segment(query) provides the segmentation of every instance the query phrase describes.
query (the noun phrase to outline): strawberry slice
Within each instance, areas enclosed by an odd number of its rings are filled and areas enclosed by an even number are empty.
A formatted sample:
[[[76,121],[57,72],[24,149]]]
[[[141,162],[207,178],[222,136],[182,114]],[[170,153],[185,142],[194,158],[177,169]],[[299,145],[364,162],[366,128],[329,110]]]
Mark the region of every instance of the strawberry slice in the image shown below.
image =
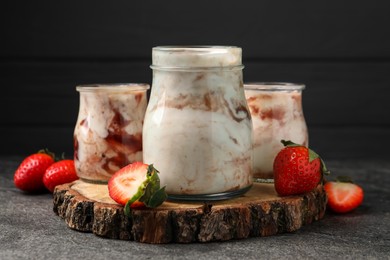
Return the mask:
[[[134,198],[138,199],[142,193],[143,183],[148,179],[146,174],[149,166],[140,162],[136,162],[131,164],[124,167],[113,175],[110,179],[108,183],[109,194],[111,198],[119,204],[124,205],[130,200]]]
[[[358,207],[362,203],[364,195],[363,189],[359,186],[355,184],[350,182],[336,181],[330,181],[323,185],[328,197],[328,205],[331,210],[337,213],[345,213],[350,211]]]
[[[130,208],[143,207],[155,208],[162,204],[166,200],[167,196],[165,191],[165,187],[160,188],[160,181],[158,175],[158,171],[151,165],[144,164],[141,162],[135,162],[124,167],[115,173],[110,179],[108,183],[109,195],[113,200],[122,205],[125,206],[125,214],[130,215]]]

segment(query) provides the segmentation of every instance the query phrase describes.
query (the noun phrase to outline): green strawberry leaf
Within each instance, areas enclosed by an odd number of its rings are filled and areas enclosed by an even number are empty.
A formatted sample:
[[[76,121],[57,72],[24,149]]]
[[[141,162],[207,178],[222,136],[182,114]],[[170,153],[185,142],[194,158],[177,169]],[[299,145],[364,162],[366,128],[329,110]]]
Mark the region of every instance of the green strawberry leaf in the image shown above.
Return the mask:
[[[148,204],[150,199],[153,195],[155,193],[159,190],[160,187],[154,183],[153,182],[149,182],[147,185],[143,194],[138,200],[141,202],[143,202],[148,208]]]
[[[144,195],[145,191],[145,183],[143,183],[139,188],[137,193],[129,200],[127,202],[125,205],[124,210],[125,215],[130,216],[131,216],[131,207],[130,207],[134,202],[138,200]],[[146,180],[145,182],[147,182]]]
[[[139,189],[139,192],[129,200],[126,204],[124,208],[124,212],[126,216],[131,216],[131,204],[138,200],[143,203],[146,207],[151,208],[155,208],[161,205],[167,198],[167,194],[165,191],[165,186],[162,188],[160,188],[160,180],[158,175],[159,171],[154,168],[152,163],[148,168],[147,173],[147,179]]]
[[[129,217],[131,217],[131,209],[130,207],[131,203],[128,203],[131,201],[129,200],[126,204],[124,208],[124,214]]]
[[[167,198],[167,194],[165,191],[165,186],[158,190],[153,194],[152,195],[148,201],[145,205],[150,208],[155,208],[161,205]]]
[[[153,164],[150,164],[148,167],[147,174],[148,184],[152,183],[153,186],[151,187],[152,189],[151,191],[152,193],[159,189],[160,184],[160,180],[158,175],[159,171],[153,167]]]
[[[154,208],[160,205],[166,200],[167,196],[166,192],[165,191],[165,187],[161,188],[160,187],[160,180],[158,174],[159,172],[153,167],[153,163],[149,165],[147,174],[148,176],[148,183],[146,186],[144,194],[139,198],[139,201],[143,202],[146,206],[150,208]]]
[[[310,149],[308,149],[309,157],[309,162],[311,162],[316,159],[320,157],[319,156],[317,153]]]
[[[320,158],[321,162],[321,169],[322,173],[326,175],[330,175],[330,172],[327,168],[324,161],[321,159]]]

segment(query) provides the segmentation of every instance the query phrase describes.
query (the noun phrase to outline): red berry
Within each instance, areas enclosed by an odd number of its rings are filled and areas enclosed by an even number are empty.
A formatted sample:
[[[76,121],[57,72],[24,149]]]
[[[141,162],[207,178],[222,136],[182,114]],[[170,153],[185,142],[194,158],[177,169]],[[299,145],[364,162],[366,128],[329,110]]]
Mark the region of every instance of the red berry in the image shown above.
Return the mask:
[[[125,206],[124,211],[127,216],[130,212],[130,208],[142,208],[146,207],[153,208],[157,207],[163,203],[166,199],[167,195],[165,191],[165,187],[160,188],[160,181],[158,176],[158,172],[152,165],[148,165],[141,162],[135,162],[124,167],[115,173],[110,179],[108,183],[109,196],[118,203]]]
[[[16,187],[24,191],[31,192],[39,191],[44,189],[44,184],[42,179],[45,172],[48,167],[54,163],[54,159],[51,155],[44,153],[37,153],[31,155],[24,159],[17,169],[14,175],[14,183]]]
[[[323,166],[321,160],[318,155],[306,147],[305,146],[297,145],[289,141],[282,141],[286,146],[277,155],[274,161],[274,183],[277,193],[282,196],[295,195],[305,193],[311,191],[319,184],[322,179]]]
[[[132,209],[136,209],[135,208],[139,209],[144,208],[146,207],[144,203],[137,200],[138,201],[133,202],[130,206]]]
[[[330,181],[325,184],[324,187],[328,197],[328,205],[331,210],[338,213],[345,213],[350,211],[356,208],[362,203],[364,195],[363,189],[359,186],[353,183],[339,182]]]
[[[135,162],[124,167],[114,174],[110,179],[108,183],[109,194],[111,198],[119,204],[124,205],[131,199],[135,196],[140,196],[141,194],[140,187],[141,189],[143,185],[147,178],[148,165],[140,162]]]
[[[73,160],[62,160],[53,164],[48,168],[46,170],[43,177],[43,182],[46,188],[51,192],[53,192],[55,187],[58,185],[72,182],[78,179],[78,177],[76,173],[74,162]]]

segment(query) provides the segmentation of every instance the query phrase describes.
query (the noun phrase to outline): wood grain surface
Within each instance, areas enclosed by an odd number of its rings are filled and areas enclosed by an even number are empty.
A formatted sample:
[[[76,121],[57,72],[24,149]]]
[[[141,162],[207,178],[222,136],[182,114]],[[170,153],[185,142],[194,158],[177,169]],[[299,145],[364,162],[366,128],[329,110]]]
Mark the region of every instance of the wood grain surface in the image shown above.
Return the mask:
[[[96,235],[114,239],[131,240],[146,243],[183,243],[200,242],[223,241],[253,237],[274,235],[286,232],[293,232],[305,225],[321,219],[325,213],[327,197],[321,185],[311,192],[297,196],[280,197],[276,194],[273,184],[265,184],[255,183],[251,189],[244,195],[234,199],[215,202],[179,202],[167,201],[157,208],[153,209],[133,209],[130,217],[124,216],[123,207],[117,204],[109,197],[107,185],[91,184],[80,181],[76,181],[72,183],[57,186],[54,192],[54,212],[60,216],[70,228],[81,231],[94,233]]]

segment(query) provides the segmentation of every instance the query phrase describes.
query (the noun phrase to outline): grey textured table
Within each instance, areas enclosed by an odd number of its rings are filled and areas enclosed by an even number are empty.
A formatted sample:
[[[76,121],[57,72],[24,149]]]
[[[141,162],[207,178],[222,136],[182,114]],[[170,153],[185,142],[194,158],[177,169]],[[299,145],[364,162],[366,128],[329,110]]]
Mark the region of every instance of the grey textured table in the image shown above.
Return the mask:
[[[0,157],[0,259],[72,259],[76,258],[97,259],[238,259],[337,259],[390,259],[390,162],[374,160],[358,161],[327,161],[327,166],[333,171],[333,176],[340,175],[349,175],[365,189],[365,198],[363,204],[353,212],[343,215],[338,215],[327,212],[324,219],[307,226],[294,233],[281,234],[276,236],[255,238],[222,242],[190,244],[168,244],[160,245],[144,244],[136,242],[105,239],[89,233],[83,233],[69,229],[61,219],[52,212],[53,203],[51,194],[28,195],[15,188],[13,184],[13,173],[23,158],[17,157]]]

